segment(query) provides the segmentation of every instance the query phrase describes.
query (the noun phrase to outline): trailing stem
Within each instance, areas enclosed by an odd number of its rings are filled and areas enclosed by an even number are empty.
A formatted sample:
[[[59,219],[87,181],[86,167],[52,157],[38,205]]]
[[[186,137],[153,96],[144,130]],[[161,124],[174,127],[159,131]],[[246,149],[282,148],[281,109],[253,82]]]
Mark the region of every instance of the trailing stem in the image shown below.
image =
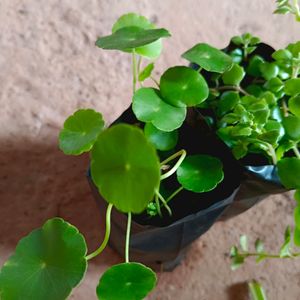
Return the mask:
[[[235,86],[233,85],[231,86],[222,86],[211,89],[213,91],[232,90],[237,91],[242,94],[249,96],[250,94],[245,91],[244,89],[239,86]]]
[[[113,204],[110,203],[107,208],[106,215],[106,230],[104,239],[102,243],[99,248],[90,254],[86,256],[86,260],[89,260],[95,257],[101,253],[105,248],[108,242],[110,234],[111,226],[111,211],[113,207]]]
[[[125,262],[128,263],[129,263],[129,251],[130,235],[131,226],[132,216],[130,211],[128,214],[127,228],[126,232],[126,236],[125,253]]]
[[[167,210],[170,216],[172,215],[172,212],[170,208],[167,203],[167,202],[164,198],[159,192],[157,189],[155,192],[157,195],[159,199],[163,204],[163,205]]]
[[[133,48],[132,55],[132,64],[133,80],[133,92],[134,94],[136,90],[137,76],[137,69],[136,54],[134,49]]]

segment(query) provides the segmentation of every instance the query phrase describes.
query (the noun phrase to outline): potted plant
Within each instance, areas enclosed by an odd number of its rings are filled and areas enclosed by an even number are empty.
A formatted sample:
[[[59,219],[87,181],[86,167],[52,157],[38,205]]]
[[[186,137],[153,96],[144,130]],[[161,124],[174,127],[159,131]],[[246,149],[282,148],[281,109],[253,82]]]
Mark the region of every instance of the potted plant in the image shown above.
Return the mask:
[[[124,237],[120,244],[123,249],[125,262],[109,268],[100,279],[97,291],[98,299],[143,299],[156,285],[156,274],[149,268],[138,262],[130,262],[130,251],[135,256],[145,250],[150,255],[149,262],[172,262],[169,268],[174,267],[180,254],[190,243],[207,230],[214,223],[233,200],[240,184],[240,168],[229,151],[223,151],[226,146],[208,130],[206,123],[196,108],[208,98],[209,90],[204,77],[196,71],[186,66],[174,66],[163,73],[159,83],[151,74],[154,67],[153,61],[142,69],[142,58],[153,60],[158,57],[162,48],[161,39],[171,35],[164,29],[155,29],[153,24],[143,17],[135,14],[128,14],[123,16],[114,24],[111,35],[97,39],[96,45],[100,48],[118,50],[131,53],[133,64],[133,105],[111,126],[107,128],[101,114],[91,109],[80,109],[66,120],[59,136],[59,146],[65,154],[78,155],[84,152],[91,152],[90,176],[92,188],[100,193],[106,204],[106,231],[102,244],[93,252],[87,255],[87,247],[84,238],[74,226],[59,218],[48,220],[42,227],[34,231],[20,241],[16,248],[15,252],[3,266],[0,273],[0,291],[1,299],[66,299],[72,290],[83,278],[88,265],[88,261],[101,253],[110,239],[111,228],[117,228],[120,223],[113,218],[122,218],[120,231]],[[207,44],[199,44],[198,54],[201,58],[202,67],[218,73],[224,73],[232,67],[232,59],[221,51]],[[144,82],[148,77],[154,81],[155,87],[145,87]],[[169,239],[163,243],[157,243],[158,239],[169,235]],[[116,240],[111,244],[119,249]],[[133,223],[132,244],[130,239]],[[149,238],[153,247],[149,249]]]

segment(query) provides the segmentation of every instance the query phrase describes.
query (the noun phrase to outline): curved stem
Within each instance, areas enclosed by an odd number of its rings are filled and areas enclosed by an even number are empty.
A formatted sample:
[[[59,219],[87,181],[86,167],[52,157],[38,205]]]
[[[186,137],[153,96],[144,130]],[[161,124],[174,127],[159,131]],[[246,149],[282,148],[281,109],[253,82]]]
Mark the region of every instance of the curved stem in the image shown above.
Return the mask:
[[[180,187],[171,194],[166,200],[167,203],[175,197],[178,193],[184,189],[181,185]]]
[[[130,236],[131,224],[132,216],[130,211],[128,214],[127,228],[126,235],[125,253],[125,262],[128,263],[129,263],[129,248]]]
[[[111,224],[111,211],[113,206],[114,205],[110,203],[107,208],[106,215],[106,230],[104,239],[102,243],[99,248],[90,254],[86,256],[86,260],[89,260],[95,257],[101,253],[105,248],[108,242],[110,234]]]
[[[152,76],[150,76],[150,78],[155,84],[159,89],[160,87],[160,85],[158,81]]]
[[[245,95],[249,96],[251,95],[244,90],[244,89],[239,86],[219,86],[221,87],[217,87],[210,90],[214,90],[220,91],[225,90],[234,90],[239,92]]]
[[[295,152],[296,157],[300,159],[300,153],[296,145],[293,147],[294,154]]]
[[[162,213],[160,207],[158,196],[155,192],[155,197],[154,195],[155,199],[155,202],[157,207],[157,211],[159,216],[162,217]]]
[[[136,56],[135,51],[133,48],[132,55],[132,64],[133,80],[133,92],[134,94],[136,90],[137,76],[137,69]]]
[[[270,151],[268,151],[272,159],[273,164],[276,165],[277,163],[277,158],[275,150],[273,146],[269,144],[268,145],[268,150]]]
[[[170,208],[167,203],[167,202],[164,198],[159,192],[157,189],[155,192],[160,200],[163,204],[164,206],[167,210],[170,216],[172,216],[172,212]]]
[[[169,177],[174,174],[184,159],[185,159],[186,155],[186,151],[183,149],[182,149],[165,160],[161,163],[161,167],[170,161],[171,161],[179,156],[180,156],[179,160],[177,162],[173,167],[172,169],[165,173],[166,174],[161,175],[161,180],[163,180]]]

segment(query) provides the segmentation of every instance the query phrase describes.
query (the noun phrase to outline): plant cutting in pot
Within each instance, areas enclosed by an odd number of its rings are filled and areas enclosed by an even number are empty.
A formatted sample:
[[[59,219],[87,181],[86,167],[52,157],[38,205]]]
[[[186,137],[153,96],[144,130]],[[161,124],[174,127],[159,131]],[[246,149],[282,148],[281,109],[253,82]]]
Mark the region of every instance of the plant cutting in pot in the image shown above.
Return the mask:
[[[155,29],[153,24],[143,17],[135,14],[128,14],[123,16],[114,24],[111,35],[97,39],[96,46],[105,49],[119,50],[131,53],[133,64],[133,106],[116,122],[110,127],[106,127],[101,114],[91,109],[80,109],[66,120],[59,136],[59,146],[65,154],[74,155],[90,152],[91,159],[90,172],[93,187],[98,190],[107,203],[106,214],[106,231],[103,241],[98,249],[87,255],[87,248],[84,238],[75,227],[60,218],[49,219],[42,227],[34,231],[20,241],[16,248],[15,252],[3,266],[0,273],[0,295],[2,300],[27,299],[66,299],[72,290],[83,278],[88,265],[88,261],[101,253],[110,239],[112,214],[116,211],[126,219],[126,229],[124,233],[124,251],[125,262],[109,268],[100,279],[97,289],[98,299],[143,299],[156,285],[156,274],[149,268],[140,263],[130,262],[131,244],[131,226],[134,219],[139,226],[154,224],[151,228],[151,243],[155,244],[162,228],[168,232],[173,230],[175,234],[188,226],[188,235],[180,234],[181,244],[185,247],[208,229],[232,201],[239,184],[239,167],[230,153],[224,155],[223,150],[224,144],[215,137],[207,134],[207,126],[195,107],[206,100],[209,92],[207,84],[203,76],[193,69],[183,66],[176,66],[165,71],[158,82],[151,75],[154,66],[153,61],[141,70],[142,58],[154,60],[161,52],[161,39],[170,35],[166,29]],[[232,66],[232,59],[223,52],[203,43],[199,54],[203,67],[218,73],[227,72]],[[152,78],[156,88],[143,86],[146,78]],[[226,175],[227,171],[237,170],[234,174]],[[172,238],[163,243],[172,245]],[[125,123],[121,121],[128,118],[132,121]],[[137,237],[147,238],[138,232]],[[217,149],[211,150],[213,144]]]

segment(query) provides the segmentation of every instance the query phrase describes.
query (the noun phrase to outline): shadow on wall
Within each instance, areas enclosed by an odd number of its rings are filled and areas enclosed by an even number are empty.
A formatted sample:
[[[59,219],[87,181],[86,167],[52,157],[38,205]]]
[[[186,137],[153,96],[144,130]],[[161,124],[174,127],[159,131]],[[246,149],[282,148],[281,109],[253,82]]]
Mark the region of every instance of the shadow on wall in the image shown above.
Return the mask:
[[[241,282],[236,284],[235,284],[228,287],[227,290],[227,295],[228,295],[227,299],[230,300],[249,300],[249,294],[247,282]]]
[[[90,188],[86,178],[86,172],[88,164],[88,156],[83,155],[79,157],[66,156],[59,150],[55,141],[50,144],[42,144],[25,141],[14,142],[10,141],[1,141],[0,158],[0,218],[1,222],[0,231],[0,265],[11,255],[19,239],[26,235],[35,228],[40,227],[48,218],[59,216],[77,227],[85,237],[90,251],[98,247],[104,235],[104,220],[101,219],[99,210],[91,194]],[[105,251],[98,262],[116,261],[120,259],[111,249]]]

